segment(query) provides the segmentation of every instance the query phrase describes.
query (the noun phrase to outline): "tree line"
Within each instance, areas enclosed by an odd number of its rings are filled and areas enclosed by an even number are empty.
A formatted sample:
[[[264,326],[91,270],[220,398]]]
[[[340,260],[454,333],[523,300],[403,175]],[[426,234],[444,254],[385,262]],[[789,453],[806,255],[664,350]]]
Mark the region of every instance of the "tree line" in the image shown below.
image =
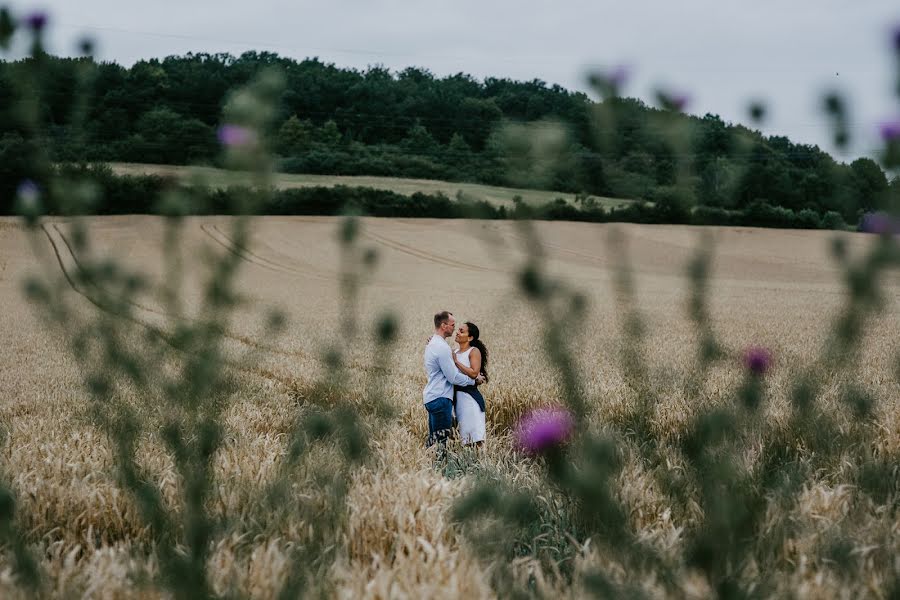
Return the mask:
[[[442,78],[415,66],[395,73],[377,65],[364,70],[337,67],[314,58],[300,61],[265,52],[248,52],[237,57],[227,54],[196,54],[141,61],[131,67],[85,58],[44,57],[45,92],[34,100],[44,128],[39,132],[22,131],[12,107],[24,105],[13,83],[31,59],[0,64],[0,211],[10,213],[15,187],[28,174],[34,153],[42,150],[55,162],[217,163],[219,153],[216,132],[229,91],[245,84],[263,69],[276,66],[285,74],[286,85],[269,139],[281,171],[298,173],[397,176],[528,187],[597,196],[646,200],[678,215],[701,207],[726,214],[762,206],[834,219],[856,224],[862,213],[886,207],[890,194],[900,187],[869,157],[842,164],[815,146],[794,143],[782,136],[769,137],[742,125],[731,124],[712,114],[700,117],[654,108],[634,98],[607,97],[601,101],[539,80],[523,81],[489,77],[481,81],[462,73]],[[532,134],[563,132],[554,142],[555,159],[540,169],[516,156],[515,126],[525,124]],[[83,81],[89,81],[84,122],[73,125],[71,104]],[[607,136],[597,124],[597,114],[614,115],[615,130]],[[668,131],[684,131],[682,143],[672,143]],[[687,163],[691,175],[683,177],[679,170]]]
[[[138,214],[189,215],[213,215],[232,214],[242,198],[255,197],[259,214],[337,216],[350,213],[380,217],[563,221],[599,223],[615,222],[766,227],[804,229],[845,229],[847,225],[837,212],[830,211],[821,216],[808,208],[798,211],[756,202],[741,211],[702,206],[687,211],[666,203],[633,202],[614,207],[605,207],[584,195],[577,196],[574,203],[562,198],[540,204],[528,203],[519,195],[506,205],[489,202],[460,190],[452,197],[440,192],[404,194],[392,190],[342,185],[260,190],[239,186],[217,188],[189,185],[172,178],[158,175],[118,175],[106,164],[65,163],[53,167],[53,178],[67,182],[91,182],[90,201],[70,202],[64,207],[45,206],[49,213],[92,215]]]

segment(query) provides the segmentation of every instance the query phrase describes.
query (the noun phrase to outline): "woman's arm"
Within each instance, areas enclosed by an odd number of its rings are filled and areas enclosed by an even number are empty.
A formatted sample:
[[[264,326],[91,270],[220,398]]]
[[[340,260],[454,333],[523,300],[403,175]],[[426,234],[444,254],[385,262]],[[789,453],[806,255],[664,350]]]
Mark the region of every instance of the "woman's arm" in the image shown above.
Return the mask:
[[[453,358],[456,365],[459,370],[468,376],[474,379],[479,375],[480,371],[482,358],[480,351],[476,348],[472,348],[469,356],[471,367],[467,367],[459,362],[457,359],[457,351],[453,351]]]

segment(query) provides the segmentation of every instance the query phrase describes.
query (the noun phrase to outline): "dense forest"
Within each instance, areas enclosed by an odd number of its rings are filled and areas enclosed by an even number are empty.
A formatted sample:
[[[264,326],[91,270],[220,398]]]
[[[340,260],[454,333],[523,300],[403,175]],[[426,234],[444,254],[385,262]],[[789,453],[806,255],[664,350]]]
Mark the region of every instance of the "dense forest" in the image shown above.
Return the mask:
[[[313,59],[298,61],[268,53],[249,52],[240,56],[197,54],[138,62],[130,68],[83,59],[45,57],[46,91],[36,102],[45,131],[21,131],[11,107],[22,104],[12,83],[28,65],[26,61],[0,63],[0,212],[9,213],[15,188],[29,170],[28,160],[37,144],[48,150],[54,162],[216,163],[219,153],[216,132],[229,91],[250,81],[261,69],[277,65],[287,78],[276,126],[269,137],[281,171],[303,173],[413,177],[533,187],[590,195],[647,200],[655,204],[676,204],[678,210],[744,211],[764,206],[855,224],[863,212],[882,208],[892,184],[875,161],[864,157],[844,165],[814,146],[793,143],[785,137],[766,137],[744,126],[727,123],[716,115],[694,116],[648,106],[635,98],[607,97],[601,101],[539,80],[524,82],[490,77],[482,81],[464,74],[438,78],[427,70],[411,67],[397,73],[375,66],[364,71],[342,68]],[[530,131],[565,131],[555,150],[562,158],[539,170],[510,156],[507,131],[527,124]],[[72,124],[72,100],[84,91],[88,101],[86,120],[76,131]],[[685,133],[681,144],[673,142],[667,132],[676,127]],[[614,130],[608,121],[598,127],[597,115],[614,115]],[[90,71],[88,90],[79,90],[85,69]]]

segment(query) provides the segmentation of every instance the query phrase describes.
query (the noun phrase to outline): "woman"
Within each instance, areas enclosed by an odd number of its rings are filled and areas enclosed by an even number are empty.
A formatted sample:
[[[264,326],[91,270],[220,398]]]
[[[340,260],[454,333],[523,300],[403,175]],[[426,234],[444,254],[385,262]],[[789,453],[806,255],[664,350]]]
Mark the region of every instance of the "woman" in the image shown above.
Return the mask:
[[[463,443],[479,445],[483,444],[486,434],[486,428],[484,400],[478,389],[473,386],[455,388],[455,409],[460,437]],[[488,353],[486,348],[479,338],[479,331],[476,325],[470,322],[465,322],[458,327],[455,339],[459,346],[459,350],[453,352],[455,364],[459,370],[470,377],[475,378],[481,373],[487,382],[487,373]]]

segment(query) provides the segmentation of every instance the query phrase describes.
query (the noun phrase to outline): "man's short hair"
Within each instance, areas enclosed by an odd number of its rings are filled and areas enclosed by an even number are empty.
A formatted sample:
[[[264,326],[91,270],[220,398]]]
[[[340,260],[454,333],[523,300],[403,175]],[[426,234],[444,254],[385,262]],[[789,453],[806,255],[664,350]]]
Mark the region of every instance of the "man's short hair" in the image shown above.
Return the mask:
[[[445,310],[437,313],[434,316],[434,325],[436,329],[443,324],[448,322],[452,316],[450,312]]]

